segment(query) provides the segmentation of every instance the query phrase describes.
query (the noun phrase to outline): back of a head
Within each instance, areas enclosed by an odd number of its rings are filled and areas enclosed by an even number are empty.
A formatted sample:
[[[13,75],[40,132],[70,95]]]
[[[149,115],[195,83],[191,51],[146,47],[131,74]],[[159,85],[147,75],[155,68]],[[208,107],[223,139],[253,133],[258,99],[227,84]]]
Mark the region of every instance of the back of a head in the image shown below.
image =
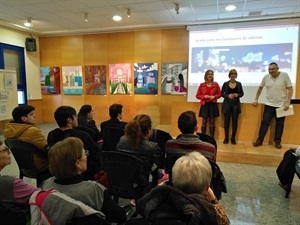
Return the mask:
[[[68,137],[63,140],[58,142],[51,147],[48,153],[49,163],[49,169],[52,175],[59,179],[67,179],[75,175],[75,168],[76,170],[75,164],[77,160],[81,158],[82,155],[83,143],[79,138],[73,137]]]
[[[92,110],[92,106],[90,105],[83,105],[80,109],[78,115],[78,123],[79,125],[84,124],[85,124],[87,119],[88,119],[88,112],[89,114]]]
[[[119,113],[120,115],[122,112],[122,108],[124,107],[120,104],[114,104],[110,106],[109,109],[109,114],[111,118],[117,118]]]
[[[133,120],[128,122],[128,123],[125,127],[125,134],[128,139],[137,147],[138,147],[144,138],[144,136],[148,133],[152,126],[152,122],[149,116],[144,114],[139,114],[141,115],[137,115]]]
[[[29,105],[23,105],[21,106],[15,107],[13,111],[12,112],[12,116],[14,121],[21,122],[22,122],[22,117],[24,116],[28,117],[26,116],[31,112],[35,110],[35,108],[33,106]]]
[[[178,127],[182,134],[193,134],[195,132],[195,128],[197,124],[197,120],[196,117],[195,112],[191,111],[185,111],[179,116],[178,121]]]
[[[76,111],[73,107],[69,106],[59,106],[54,113],[54,117],[59,127],[65,127],[67,124],[67,120],[68,118],[72,118],[76,115]]]
[[[172,169],[172,182],[175,187],[184,192],[188,194],[204,194],[210,184],[212,176],[212,172],[210,164],[206,158],[198,152],[192,152],[179,158],[175,163]]]

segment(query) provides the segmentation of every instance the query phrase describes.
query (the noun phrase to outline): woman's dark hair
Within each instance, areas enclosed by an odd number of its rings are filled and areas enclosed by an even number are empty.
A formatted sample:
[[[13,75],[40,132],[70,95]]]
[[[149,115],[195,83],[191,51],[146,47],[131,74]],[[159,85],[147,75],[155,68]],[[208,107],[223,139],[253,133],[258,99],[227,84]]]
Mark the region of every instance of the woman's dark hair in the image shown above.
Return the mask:
[[[92,110],[92,106],[90,105],[83,105],[80,109],[78,115],[78,125],[80,125],[84,126],[87,122],[88,118],[89,120],[88,116],[88,112],[89,114]]]
[[[180,83],[181,86],[184,87],[185,87],[184,84],[184,79],[182,74],[179,74],[178,76]]]
[[[137,115],[133,120],[128,122],[128,123],[125,127],[125,134],[127,138],[130,142],[132,142],[136,149],[137,148],[138,148],[144,139],[144,136],[148,133],[152,126],[152,122],[149,116],[144,114],[139,114],[141,115]]]

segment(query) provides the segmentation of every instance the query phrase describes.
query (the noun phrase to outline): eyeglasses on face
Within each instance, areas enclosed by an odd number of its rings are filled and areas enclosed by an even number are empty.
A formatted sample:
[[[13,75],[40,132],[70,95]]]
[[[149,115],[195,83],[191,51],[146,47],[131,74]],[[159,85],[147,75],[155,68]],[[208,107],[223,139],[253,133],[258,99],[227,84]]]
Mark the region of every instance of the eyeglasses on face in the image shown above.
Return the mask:
[[[85,151],[85,154],[88,158],[89,154],[89,150],[83,150]]]
[[[4,149],[0,150],[0,152],[5,152],[9,154],[10,153],[10,149],[6,146],[5,145]]]

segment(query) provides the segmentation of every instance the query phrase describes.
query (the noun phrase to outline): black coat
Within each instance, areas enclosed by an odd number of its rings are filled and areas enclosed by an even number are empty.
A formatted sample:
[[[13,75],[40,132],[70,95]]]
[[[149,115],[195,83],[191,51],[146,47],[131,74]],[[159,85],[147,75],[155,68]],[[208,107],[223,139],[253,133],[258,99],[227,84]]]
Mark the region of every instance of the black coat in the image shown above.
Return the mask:
[[[222,87],[221,92],[222,96],[224,99],[222,106],[222,112],[225,113],[229,105],[229,101],[231,101],[228,96],[229,94],[228,95],[229,82],[231,81],[227,81],[226,83],[225,81]],[[238,92],[237,90],[238,97],[233,101],[236,101],[239,106],[239,112],[241,112],[240,99],[244,94],[241,82],[236,81]]]

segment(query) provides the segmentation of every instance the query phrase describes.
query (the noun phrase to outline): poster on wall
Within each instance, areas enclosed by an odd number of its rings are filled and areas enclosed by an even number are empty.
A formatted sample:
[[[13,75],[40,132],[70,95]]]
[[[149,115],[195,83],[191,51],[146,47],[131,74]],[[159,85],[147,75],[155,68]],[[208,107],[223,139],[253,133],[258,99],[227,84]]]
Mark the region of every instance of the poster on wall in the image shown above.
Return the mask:
[[[158,87],[157,82],[158,84],[158,63],[134,63],[134,93],[137,94],[157,94]]]
[[[0,117],[4,117],[8,116],[8,103],[2,103],[4,102],[0,103]]]
[[[41,88],[42,94],[60,94],[60,68],[58,67],[40,67],[40,74]]]
[[[85,93],[88,95],[106,95],[106,79],[107,69],[105,65],[88,65],[90,66],[85,66]]]
[[[174,94],[178,95],[182,94],[186,94],[187,90],[187,63],[181,62],[179,63],[164,63],[162,64],[162,68],[161,75],[162,73],[161,82],[161,94]]]
[[[1,103],[3,101],[10,101],[10,92],[8,91],[3,91],[5,90],[1,91],[0,92],[0,99]]]
[[[110,93],[113,94],[132,94],[131,72],[131,65],[130,63],[127,63],[123,64],[109,64],[109,69],[110,89]]]
[[[82,67],[80,66],[63,66],[62,68],[63,88],[63,93],[66,95],[82,95],[83,93],[82,71]]]
[[[13,81],[13,75],[11,74],[4,74],[4,80],[5,78],[4,87],[6,89],[13,89],[14,84]]]

